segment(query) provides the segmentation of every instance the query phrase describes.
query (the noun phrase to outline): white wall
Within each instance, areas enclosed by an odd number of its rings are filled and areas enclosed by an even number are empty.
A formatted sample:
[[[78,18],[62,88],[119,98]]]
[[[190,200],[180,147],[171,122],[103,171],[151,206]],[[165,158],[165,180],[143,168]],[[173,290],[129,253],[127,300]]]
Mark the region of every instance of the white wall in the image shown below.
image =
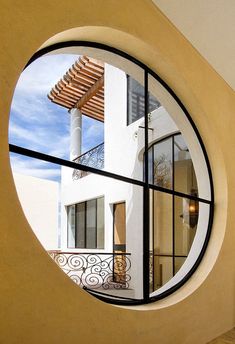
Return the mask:
[[[25,175],[14,173],[13,175],[18,196],[25,215],[33,231],[43,246],[47,250],[58,248],[58,213],[59,191],[59,184],[56,182]]]

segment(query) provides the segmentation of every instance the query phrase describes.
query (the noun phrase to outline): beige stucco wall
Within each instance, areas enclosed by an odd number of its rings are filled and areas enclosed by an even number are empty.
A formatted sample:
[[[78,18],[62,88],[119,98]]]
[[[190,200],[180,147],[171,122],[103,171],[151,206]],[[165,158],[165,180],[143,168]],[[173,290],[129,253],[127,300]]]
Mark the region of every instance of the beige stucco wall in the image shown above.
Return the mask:
[[[235,140],[233,136],[235,99],[234,93],[183,37],[157,9],[150,0],[132,0],[60,1],[12,1],[0,0],[1,10],[1,20],[0,39],[1,44],[0,65],[0,90],[1,94],[0,109],[1,118],[0,125],[0,230],[1,234],[0,247],[1,256],[0,263],[0,343],[69,343],[73,342],[102,343],[178,343],[204,343],[234,326],[235,252],[234,248],[235,236],[234,225],[235,221],[234,202],[234,156]],[[85,39],[105,43],[121,49],[133,55],[157,71],[174,90],[189,110],[204,140],[211,163],[215,186],[216,206],[213,232],[207,253],[197,271],[184,287],[166,299],[148,306],[124,309],[102,303],[83,292],[59,270],[35,238],[24,216],[17,197],[10,168],[8,150],[8,118],[12,94],[18,77],[23,67],[32,54],[48,39],[58,33],[70,29],[71,30],[50,40],[55,42],[68,39]]]

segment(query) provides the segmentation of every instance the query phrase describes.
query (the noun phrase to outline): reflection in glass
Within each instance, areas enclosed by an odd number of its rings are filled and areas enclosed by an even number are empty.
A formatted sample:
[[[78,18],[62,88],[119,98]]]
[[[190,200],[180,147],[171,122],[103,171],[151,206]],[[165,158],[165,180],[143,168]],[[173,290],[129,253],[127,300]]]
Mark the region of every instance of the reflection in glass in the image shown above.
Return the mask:
[[[85,239],[86,241],[85,232],[85,202],[84,202],[76,205],[76,222],[77,226],[76,231],[76,246],[73,247],[85,248]],[[75,205],[71,206],[74,207]]]
[[[137,81],[128,75],[127,76],[127,123],[128,125],[134,122],[142,117],[144,117],[145,111],[145,100],[144,87]]]
[[[187,256],[189,252],[196,232],[197,226],[198,212],[195,211],[198,209],[198,201],[196,206],[192,206],[192,202],[187,199],[179,197],[175,197],[175,217],[174,221],[175,235],[174,234],[175,254],[178,255],[183,255]]]
[[[128,111],[127,118],[127,123],[128,125],[134,122],[142,117],[144,117],[145,113],[145,95],[144,86],[139,83],[138,81],[131,77],[132,76],[127,75],[127,113]],[[160,103],[153,95],[149,93],[148,104],[148,112],[151,112],[158,108],[161,104]]]
[[[68,247],[71,248],[88,248],[86,249],[103,248],[104,246],[104,196],[99,198],[90,200],[72,205],[67,206],[68,220]]]
[[[153,149],[149,149],[148,152],[148,175],[149,183],[151,183],[152,185],[153,181],[153,174],[154,170],[153,165],[154,167],[153,160]]]
[[[73,206],[69,206],[67,210],[68,214],[68,247],[74,247],[75,243],[75,205],[71,205]]]
[[[89,248],[96,248],[96,200],[93,199],[86,202],[87,203],[86,208],[87,206],[86,213],[86,247]]]
[[[148,95],[148,113],[150,113],[155,110],[161,106],[160,102],[149,92]]]
[[[174,138],[174,176],[175,190],[188,194],[192,194],[197,196],[197,183],[194,168],[190,154],[186,144],[183,139],[182,135],[176,135]]]
[[[150,273],[150,293],[158,289],[171,279],[179,270],[188,256],[196,233],[199,213],[199,202],[184,197],[180,197],[151,189],[149,198],[150,204],[150,253],[149,257],[150,263],[149,269]]]
[[[154,176],[153,183],[158,186],[166,188],[172,188],[172,140],[171,138],[160,142],[158,144],[154,145],[154,165],[153,167],[154,171],[153,172]]]
[[[150,292],[156,290],[165,283],[172,277],[173,271],[173,238],[172,207],[172,195],[152,190],[150,190],[150,257],[149,255],[150,263]]]
[[[97,199],[97,248],[103,249],[104,247],[104,197],[102,197]]]
[[[172,196],[168,194],[156,191],[152,191],[153,193],[153,213],[154,217],[153,226],[153,236],[154,254],[163,254],[172,255],[173,240],[172,235]]]

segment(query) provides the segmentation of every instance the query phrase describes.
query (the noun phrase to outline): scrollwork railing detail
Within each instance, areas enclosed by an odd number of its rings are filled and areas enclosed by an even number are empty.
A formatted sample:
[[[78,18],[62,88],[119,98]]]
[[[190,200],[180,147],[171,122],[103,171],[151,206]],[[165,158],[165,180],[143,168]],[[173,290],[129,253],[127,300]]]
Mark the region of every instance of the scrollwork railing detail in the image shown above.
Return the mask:
[[[130,254],[126,253],[117,253],[119,254],[109,253],[96,254],[90,253],[72,253],[57,251],[49,251],[49,253],[52,258],[65,273],[77,284],[82,287],[85,287],[91,289],[96,289],[100,288],[105,289],[125,289],[129,288],[129,283],[131,279],[130,271],[131,265]]]
[[[104,167],[104,143],[102,143],[88,151],[80,156],[73,161],[82,165],[83,165],[96,168],[99,169],[103,169]],[[79,179],[89,174],[89,172],[78,170],[75,169],[72,176],[73,180]]]

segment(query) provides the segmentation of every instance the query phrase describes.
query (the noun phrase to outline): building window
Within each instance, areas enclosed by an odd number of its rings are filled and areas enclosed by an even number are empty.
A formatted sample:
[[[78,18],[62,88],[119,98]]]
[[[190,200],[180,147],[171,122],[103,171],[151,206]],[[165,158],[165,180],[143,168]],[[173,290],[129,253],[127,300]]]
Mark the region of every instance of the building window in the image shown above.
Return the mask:
[[[128,74],[127,77],[127,125],[129,125],[133,123],[139,119],[144,117],[145,99],[144,87],[136,80],[130,76]],[[153,96],[153,95],[149,94],[149,112],[151,112],[161,106],[160,102]]]
[[[185,197],[172,194],[173,195],[151,190],[150,195],[151,202],[150,209],[151,215],[150,256],[152,268],[151,284],[150,288],[154,291],[166,284],[179,270],[188,256],[197,230],[199,203],[197,199],[198,195],[198,187],[193,163],[187,146],[181,134],[177,133],[153,144],[148,151],[151,163],[150,167],[151,171],[149,175],[149,183],[155,185],[194,196],[195,200],[188,201]]]
[[[98,249],[104,249],[104,196],[99,198],[90,200],[76,204],[68,206],[67,208],[68,224],[68,248],[75,248]]]

